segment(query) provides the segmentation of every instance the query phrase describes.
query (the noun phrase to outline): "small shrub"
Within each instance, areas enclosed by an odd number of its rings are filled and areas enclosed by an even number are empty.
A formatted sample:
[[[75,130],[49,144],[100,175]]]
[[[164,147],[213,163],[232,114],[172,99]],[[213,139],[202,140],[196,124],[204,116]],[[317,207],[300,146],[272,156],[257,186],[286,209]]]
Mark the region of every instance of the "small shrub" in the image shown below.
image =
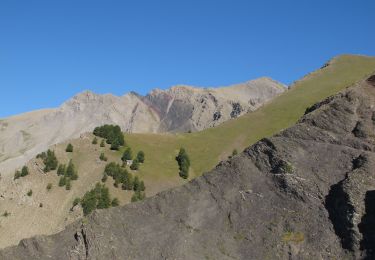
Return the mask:
[[[97,136],[96,138],[95,136],[92,142],[92,144],[96,145],[98,142]]]
[[[23,166],[22,170],[21,171],[21,177],[27,176],[29,173],[28,167],[27,166]]]
[[[3,217],[7,217],[11,215],[12,214],[7,211],[5,211],[2,215]]]
[[[105,142],[103,138],[100,144],[100,147],[105,147]]]
[[[101,180],[104,184],[106,182],[108,177],[107,174],[104,173],[102,179]]]
[[[64,164],[60,164],[58,167],[57,171],[57,175],[62,176],[66,174],[66,165]]]
[[[130,167],[131,170],[138,170],[139,168],[139,163],[137,159],[133,160],[133,161]]]
[[[111,203],[111,206],[114,207],[119,206],[119,200],[116,198],[114,198]]]
[[[14,180],[19,179],[21,176],[21,172],[18,170],[17,170],[14,175]]]
[[[232,156],[234,156],[238,154],[237,148],[236,150],[235,148],[232,152]]]
[[[48,183],[46,187],[47,191],[50,191],[52,188],[52,183]]]
[[[144,163],[145,159],[145,153],[143,151],[139,151],[137,154],[136,158],[139,163]]]
[[[67,146],[65,151],[70,153],[73,152],[73,146],[70,142]]]
[[[186,179],[189,177],[189,173],[190,161],[189,157],[185,149],[181,147],[178,155],[176,158],[177,161],[179,166],[179,176],[185,179]]]
[[[66,178],[66,182],[65,186],[66,190],[71,190],[71,182],[70,178]]]
[[[121,160],[124,162],[126,162],[128,160],[132,160],[133,156],[132,155],[132,151],[130,147],[126,148],[122,156]]]
[[[60,187],[61,187],[65,186],[66,182],[66,178],[67,177],[64,176],[60,177],[60,179],[58,185]]]
[[[81,199],[77,197],[77,198],[74,199],[73,203],[73,207],[74,207],[80,203],[81,201]]]
[[[99,157],[100,160],[103,161],[107,161],[108,159],[103,152],[102,152]]]
[[[32,196],[33,192],[31,189],[27,192],[27,196],[30,196],[28,197]]]

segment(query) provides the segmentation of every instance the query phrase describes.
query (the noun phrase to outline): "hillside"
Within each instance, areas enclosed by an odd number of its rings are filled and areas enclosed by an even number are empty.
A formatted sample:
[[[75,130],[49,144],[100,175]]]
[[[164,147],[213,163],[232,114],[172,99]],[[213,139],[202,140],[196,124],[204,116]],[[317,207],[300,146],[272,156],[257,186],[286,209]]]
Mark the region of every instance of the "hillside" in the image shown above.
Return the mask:
[[[99,95],[88,91],[79,94],[67,101],[58,108],[31,112],[0,120],[0,167],[1,173],[5,174],[20,166],[51,145],[57,144],[73,138],[77,138],[83,133],[92,131],[94,127],[104,124],[117,124],[126,132],[141,132],[145,133],[166,132],[181,132],[196,131],[212,127],[256,109],[265,103],[286,90],[285,86],[268,78],[261,78],[247,82],[227,87],[205,89],[186,86],[178,86],[165,90],[155,90],[144,97],[132,92],[120,97],[109,94]]]
[[[297,82],[291,89],[256,111],[230,121],[214,128],[200,132],[183,134],[126,134],[125,138],[128,145],[133,149],[133,154],[142,149],[146,154],[146,161],[135,174],[145,181],[147,197],[162,191],[188,182],[178,177],[178,167],[175,158],[180,147],[185,147],[191,159],[190,179],[194,178],[211,169],[221,160],[225,160],[231,154],[233,149],[240,151],[249,145],[262,138],[294,124],[307,108],[315,102],[339,91],[359,80],[375,68],[375,59],[361,56],[341,56],[332,60],[329,65],[311,74]],[[102,148],[98,145],[92,145],[93,134],[83,134],[80,138],[67,141],[51,147],[56,152],[59,162],[67,164],[71,158],[79,171],[79,180],[73,182],[72,189],[68,191],[57,186],[59,178],[55,173],[41,174],[41,170],[36,165],[36,159],[31,160],[28,164],[31,174],[13,182],[13,176],[3,176],[0,182],[0,214],[6,211],[12,213],[8,218],[0,217],[1,230],[0,235],[0,247],[16,244],[20,239],[38,234],[50,234],[62,229],[83,214],[80,208],[70,212],[74,198],[80,197],[100,180],[106,163],[99,160],[99,154],[103,151],[110,161],[120,161],[123,149],[118,152],[109,151],[109,147]],[[128,203],[132,194],[129,192],[113,188],[113,179],[106,182],[112,195],[119,198],[121,206]],[[69,141],[75,148],[73,154],[68,154],[64,151]],[[53,184],[52,190],[48,192],[45,188],[49,182]],[[30,189],[34,190],[32,197],[28,197],[27,193]],[[39,207],[42,202],[43,208]]]
[[[375,75],[309,108],[297,124],[269,138],[265,138],[244,150],[241,154],[221,163],[213,170],[180,187],[159,194],[142,202],[106,210],[99,210],[81,221],[76,222],[54,236],[43,236],[21,241],[20,245],[0,251],[0,257],[6,259],[204,259],[369,259],[374,259],[374,202],[375,176],[373,170],[375,163],[374,119],[375,91]]]

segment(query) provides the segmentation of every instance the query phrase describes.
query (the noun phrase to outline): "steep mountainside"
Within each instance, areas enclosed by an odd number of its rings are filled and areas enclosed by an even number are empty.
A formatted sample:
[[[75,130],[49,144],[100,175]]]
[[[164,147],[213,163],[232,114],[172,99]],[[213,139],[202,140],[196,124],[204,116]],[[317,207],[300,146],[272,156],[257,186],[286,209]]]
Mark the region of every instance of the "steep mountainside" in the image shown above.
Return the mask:
[[[36,111],[0,120],[0,172],[5,173],[21,165],[52,144],[56,144],[72,138],[77,138],[81,133],[90,132],[95,127],[106,123],[120,125],[124,132],[148,133],[163,132],[193,131],[200,130],[217,125],[227,120],[241,115],[247,112],[252,111],[281,93],[287,89],[283,85],[267,78],[262,78],[245,83],[224,88],[208,89],[202,89],[190,87],[174,87],[168,90],[156,90],[144,97],[131,93],[121,97],[110,95],[99,95],[89,92],[79,94],[56,109]]]
[[[374,259],[374,228],[375,152],[375,75],[349,89],[310,107],[296,125],[270,138],[263,139],[233,158],[221,163],[211,172],[205,174],[178,188],[164,192],[142,202],[108,210],[100,210],[86,218],[67,227],[64,231],[52,236],[42,236],[21,241],[18,246],[6,249],[0,253],[1,259],[250,259],[345,259]]]

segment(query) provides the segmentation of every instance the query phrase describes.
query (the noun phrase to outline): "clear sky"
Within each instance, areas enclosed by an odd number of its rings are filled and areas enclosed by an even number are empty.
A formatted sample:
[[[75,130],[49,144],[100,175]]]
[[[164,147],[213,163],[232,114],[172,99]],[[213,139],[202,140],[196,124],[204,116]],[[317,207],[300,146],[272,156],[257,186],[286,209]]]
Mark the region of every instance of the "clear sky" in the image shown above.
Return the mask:
[[[144,94],[156,87],[163,89],[176,84],[187,84],[199,86],[218,86],[242,82],[262,76],[268,76],[287,84],[318,68],[333,56],[345,53],[375,55],[375,0],[369,0],[261,0],[257,1],[243,0],[136,0],[131,1],[93,0],[0,0],[0,117],[6,116],[41,108],[56,107],[78,92],[88,89],[98,93],[111,93],[121,95],[132,90]]]

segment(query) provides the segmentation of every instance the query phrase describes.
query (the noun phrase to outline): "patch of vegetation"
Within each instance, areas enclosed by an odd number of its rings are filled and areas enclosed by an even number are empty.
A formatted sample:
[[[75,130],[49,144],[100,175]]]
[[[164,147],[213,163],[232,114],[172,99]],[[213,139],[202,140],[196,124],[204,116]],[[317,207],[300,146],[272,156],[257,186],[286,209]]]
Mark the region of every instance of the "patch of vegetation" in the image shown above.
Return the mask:
[[[280,166],[280,170],[284,173],[286,173],[290,174],[294,173],[295,170],[292,164],[288,162],[283,161]]]
[[[38,158],[42,159],[45,166],[44,168],[44,172],[48,172],[56,169],[58,165],[58,161],[53,150],[48,149],[47,152],[43,152],[40,154],[38,154],[36,158]]]
[[[136,191],[131,198],[131,202],[135,202],[140,201],[145,199],[143,198],[147,197],[145,196],[145,192],[137,191]]]
[[[107,177],[105,176],[110,176],[114,179],[114,183],[115,187],[118,187],[121,182],[122,185],[122,189],[127,190],[133,190],[134,184],[134,182],[132,174],[127,171],[126,169],[122,168],[119,164],[112,162],[108,164],[107,164],[105,168],[102,181],[105,182]]]
[[[136,160],[133,160],[132,164],[130,165],[130,169],[133,170],[138,170],[139,168],[139,163],[138,159],[134,159]]]
[[[108,208],[112,206],[112,204],[113,200],[111,200],[108,188],[107,188],[103,185],[99,183],[97,183],[94,189],[90,190],[91,191],[86,192],[82,199],[80,201],[85,216],[86,216],[92,212],[93,210],[98,209]]]
[[[78,178],[78,173],[72,160],[70,160],[68,166],[66,167],[65,165],[61,164],[59,166],[57,171],[57,175],[61,176],[59,180],[58,186],[61,187],[65,186],[66,190],[70,190],[72,185],[71,181],[77,180]]]
[[[32,196],[33,192],[31,189],[27,192],[27,196],[30,196],[28,197]]]
[[[24,177],[28,175],[29,175],[29,171],[27,166],[23,166],[21,170],[22,171],[16,170],[14,176],[14,180],[21,178],[19,177]]]
[[[7,217],[11,215],[11,213],[7,211],[5,211],[2,215],[3,217]]]
[[[100,147],[105,147],[105,142],[103,138],[100,144]]]
[[[125,142],[123,134],[121,131],[121,128],[117,125],[102,125],[104,126],[96,127],[92,133],[96,136],[100,137],[105,138],[107,143],[111,145],[110,149],[113,150],[119,150],[119,147],[125,145]]]
[[[144,163],[145,159],[145,153],[143,151],[139,151],[137,154],[136,159],[139,163]]]
[[[104,152],[102,152],[99,157],[100,160],[102,161],[106,161],[109,159],[105,156]]]
[[[52,183],[48,183],[46,187],[47,191],[50,191],[51,190],[53,186]]]
[[[95,136],[92,142],[92,144],[96,145],[98,142],[97,136],[96,138]]]
[[[177,161],[179,166],[179,173],[180,177],[186,179],[189,177],[189,173],[190,161],[189,157],[185,149],[181,147],[178,155],[176,158]]]
[[[282,241],[286,243],[292,242],[295,243],[300,243],[304,241],[304,234],[301,232],[285,232],[282,237]]]
[[[65,151],[71,153],[73,152],[73,145],[70,143],[69,143],[66,148]]]
[[[81,199],[78,197],[76,197],[73,202],[73,207],[74,207],[79,204],[81,203]]]
[[[122,161],[125,162],[128,160],[132,160],[133,159],[132,152],[131,148],[129,147],[127,147],[124,152],[121,158]]]
[[[111,206],[114,207],[119,206],[119,202],[118,198],[114,198],[111,203]]]

